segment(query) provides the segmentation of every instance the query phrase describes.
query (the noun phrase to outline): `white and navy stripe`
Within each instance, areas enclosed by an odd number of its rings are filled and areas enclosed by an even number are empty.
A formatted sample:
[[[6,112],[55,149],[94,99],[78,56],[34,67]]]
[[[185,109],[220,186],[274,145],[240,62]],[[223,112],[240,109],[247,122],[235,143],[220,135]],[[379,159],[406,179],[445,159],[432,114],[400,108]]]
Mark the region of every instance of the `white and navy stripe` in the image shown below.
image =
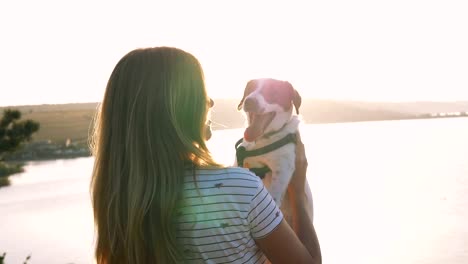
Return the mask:
[[[283,216],[259,178],[244,168],[224,168],[222,169],[212,169],[196,170],[195,178],[192,170],[188,170],[185,179],[183,197],[178,211],[177,228],[177,238],[179,243],[183,248],[188,263],[264,263],[266,258],[256,244],[254,239],[262,238],[272,232],[282,220]]]

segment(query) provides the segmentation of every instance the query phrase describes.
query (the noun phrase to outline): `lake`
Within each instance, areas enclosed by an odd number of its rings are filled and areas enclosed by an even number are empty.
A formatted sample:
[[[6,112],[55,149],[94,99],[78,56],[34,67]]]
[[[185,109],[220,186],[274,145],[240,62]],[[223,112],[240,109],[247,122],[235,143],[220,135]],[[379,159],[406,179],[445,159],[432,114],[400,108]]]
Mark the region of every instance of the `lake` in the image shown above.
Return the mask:
[[[468,118],[436,119],[303,125],[301,134],[306,147],[309,164],[308,177],[314,197],[315,215],[314,222],[321,245],[324,263],[382,264],[386,263],[431,264],[441,263],[462,264],[468,263]],[[93,254],[93,219],[90,205],[89,184],[93,158],[78,159],[28,163],[23,173],[10,177],[12,186],[0,188],[0,254],[7,251],[6,264],[22,263],[28,254],[32,255],[30,263],[91,263]],[[230,164],[234,159],[234,143],[244,134],[242,129],[214,131],[213,137],[209,142],[210,149],[219,161]]]

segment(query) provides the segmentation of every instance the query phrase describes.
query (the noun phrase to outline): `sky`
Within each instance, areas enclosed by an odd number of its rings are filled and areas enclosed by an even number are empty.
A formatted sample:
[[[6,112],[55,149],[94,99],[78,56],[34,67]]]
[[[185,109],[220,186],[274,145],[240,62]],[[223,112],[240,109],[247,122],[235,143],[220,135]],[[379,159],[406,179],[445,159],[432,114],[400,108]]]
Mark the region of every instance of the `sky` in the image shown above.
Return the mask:
[[[204,68],[208,93],[212,98],[241,98],[246,82],[251,79],[268,77],[289,81],[303,97],[340,100],[399,101],[429,100],[434,101],[468,100],[468,0],[404,0],[382,1],[371,0],[283,1],[227,1],[215,0],[179,1],[128,1],[86,0],[74,1],[58,0],[24,1],[0,1],[0,106],[35,104],[51,104],[101,101],[110,73],[120,58],[135,48],[159,46],[172,46],[184,49],[197,57]]]

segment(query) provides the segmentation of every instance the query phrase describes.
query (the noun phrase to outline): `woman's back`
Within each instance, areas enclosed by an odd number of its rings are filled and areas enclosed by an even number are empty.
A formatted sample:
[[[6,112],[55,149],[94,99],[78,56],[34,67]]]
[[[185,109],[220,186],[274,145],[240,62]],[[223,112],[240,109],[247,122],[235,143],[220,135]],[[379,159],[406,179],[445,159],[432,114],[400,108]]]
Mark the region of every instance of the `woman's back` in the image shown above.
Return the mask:
[[[267,255],[273,263],[311,263],[320,253],[313,225],[307,215],[302,214],[304,205],[299,198],[304,197],[305,166],[291,182],[299,197],[296,202],[300,239],[289,226],[259,178],[244,169],[238,168],[223,168],[213,160],[205,142],[209,137],[207,116],[213,101],[207,96],[201,65],[194,56],[180,49],[167,47],[156,47],[131,51],[117,63],[108,81],[103,101],[97,114],[92,141],[92,147],[95,160],[91,185],[93,210],[96,229],[96,262],[100,264],[180,263],[184,258],[186,263],[264,263]],[[185,169],[184,164],[193,164],[191,168]],[[305,156],[303,148],[297,157]]]
[[[186,260],[192,263],[262,263],[267,259],[253,240],[267,235],[279,225],[283,218],[281,213],[258,177],[243,168],[223,168],[221,169],[188,169],[185,176],[183,197],[178,211],[177,226],[177,239],[186,255]]]

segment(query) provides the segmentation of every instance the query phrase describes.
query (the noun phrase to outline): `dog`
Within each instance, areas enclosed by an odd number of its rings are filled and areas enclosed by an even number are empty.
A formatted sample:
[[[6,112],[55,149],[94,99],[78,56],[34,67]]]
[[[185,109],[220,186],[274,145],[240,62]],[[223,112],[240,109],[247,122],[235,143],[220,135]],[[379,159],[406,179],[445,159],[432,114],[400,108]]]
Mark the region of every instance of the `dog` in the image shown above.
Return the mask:
[[[253,171],[262,178],[264,184],[289,223],[293,225],[292,219],[295,208],[293,208],[291,202],[293,194],[287,192],[289,183],[295,170],[295,135],[298,131],[300,123],[299,110],[302,100],[300,95],[289,82],[269,78],[249,80],[245,88],[244,94],[237,108],[245,113],[247,124],[243,138],[236,143],[236,158],[235,165],[247,168]],[[313,219],[312,197],[308,182],[306,182],[307,207],[309,216]],[[296,110],[296,114],[293,113],[293,105]],[[267,172],[263,177],[256,172],[263,174]]]

